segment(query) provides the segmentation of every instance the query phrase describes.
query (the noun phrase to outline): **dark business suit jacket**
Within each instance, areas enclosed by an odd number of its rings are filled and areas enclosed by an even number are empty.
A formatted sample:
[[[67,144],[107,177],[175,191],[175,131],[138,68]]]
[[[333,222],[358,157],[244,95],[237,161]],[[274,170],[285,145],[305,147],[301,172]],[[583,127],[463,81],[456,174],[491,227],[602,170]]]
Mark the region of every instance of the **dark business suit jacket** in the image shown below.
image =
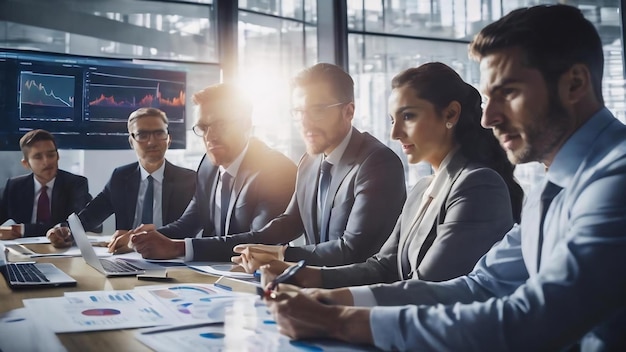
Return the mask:
[[[24,236],[28,237],[45,235],[48,229],[59,223],[64,222],[71,213],[80,211],[92,198],[89,192],[87,178],[64,171],[58,170],[52,191],[51,204],[51,218],[49,223],[31,223],[33,208],[33,202],[35,198],[34,189],[34,174],[29,174],[12,178],[7,181],[0,206],[0,223],[12,218],[17,223],[24,223]],[[88,229],[93,230],[90,226]]]
[[[316,198],[320,164],[322,160],[322,155],[304,155],[299,164],[297,174],[296,189],[285,212],[273,220],[261,230],[238,234],[216,239],[203,239],[194,241],[194,260],[228,260],[232,254],[233,246],[242,243],[282,244],[297,238],[304,233],[306,237],[307,245],[302,247],[289,247],[284,255],[286,260],[306,259],[309,265],[337,265],[363,261],[378,251],[390,233],[399,215],[406,196],[403,166],[399,158],[394,152],[368,133],[362,133],[353,127],[351,139],[339,163],[335,165],[327,199],[326,212],[322,215],[328,219],[328,241],[320,243],[316,217],[317,207]]]
[[[141,175],[139,162],[129,164],[119,167],[114,170],[110,179],[101,192],[78,214],[85,228],[99,225],[111,215],[115,213],[116,229],[123,230],[129,230],[133,228]],[[166,159],[162,189],[162,220],[165,225],[179,218],[189,203],[194,194],[196,183],[196,175],[194,171],[171,164]]]
[[[219,173],[219,166],[215,165],[205,156],[202,160],[197,171],[197,185],[195,194],[189,206],[178,220],[158,230],[163,234],[171,238],[193,237],[202,230],[202,237],[219,238],[225,234],[241,232],[260,229],[285,209],[294,190],[296,170],[296,166],[291,160],[281,153],[272,149],[256,138],[251,138],[245,155],[233,183],[233,194],[231,198],[225,231],[218,231],[217,222],[220,218],[220,214],[216,214],[215,195]],[[232,247],[219,252],[220,256],[210,256],[211,260],[223,260],[230,261]],[[212,250],[199,245],[193,244],[197,260]]]
[[[446,180],[438,195],[428,207],[419,225],[415,226],[414,220],[421,207],[421,200],[431,181],[433,176],[422,178],[412,189],[399,219],[391,235],[378,254],[373,256],[363,263],[322,269],[322,285],[327,288],[331,288],[379,283],[388,283],[411,278],[402,276],[401,255],[404,247],[409,245],[408,239],[411,233],[417,231],[413,238],[418,244],[413,251],[408,251],[408,258],[414,271],[412,278],[430,281],[443,281],[469,273],[480,258],[511,229],[514,223],[508,189],[502,178],[493,170],[482,165],[470,162],[458,151],[446,167]]]

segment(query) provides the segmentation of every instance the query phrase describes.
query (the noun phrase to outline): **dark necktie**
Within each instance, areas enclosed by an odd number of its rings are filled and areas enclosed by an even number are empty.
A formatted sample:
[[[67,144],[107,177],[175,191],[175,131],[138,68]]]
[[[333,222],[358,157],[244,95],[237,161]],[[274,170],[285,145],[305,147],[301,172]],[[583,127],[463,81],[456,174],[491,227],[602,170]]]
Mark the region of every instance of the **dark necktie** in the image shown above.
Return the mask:
[[[142,224],[153,224],[153,210],[154,188],[153,178],[150,174],[147,178],[148,182],[148,185],[144,196],[142,212]]]
[[[230,200],[231,193],[231,189],[230,185],[232,177],[228,172],[224,172],[221,177],[221,183],[222,181],[221,190],[221,226],[220,230],[222,235],[226,235],[226,222]]]
[[[324,216],[326,201],[328,190],[331,180],[331,169],[333,165],[327,161],[323,161],[320,170],[320,178],[318,192],[318,206],[320,213],[320,243],[328,241],[328,217]]]
[[[541,260],[541,254],[544,236],[543,231],[544,224],[547,211],[552,201],[556,196],[562,189],[561,187],[553,183],[548,181],[541,195],[540,211],[539,232],[538,241],[537,264],[537,271],[539,271],[540,264]]]
[[[49,223],[51,215],[50,212],[50,203],[49,198],[47,192],[47,185],[43,185],[41,189],[37,205],[37,223]]]

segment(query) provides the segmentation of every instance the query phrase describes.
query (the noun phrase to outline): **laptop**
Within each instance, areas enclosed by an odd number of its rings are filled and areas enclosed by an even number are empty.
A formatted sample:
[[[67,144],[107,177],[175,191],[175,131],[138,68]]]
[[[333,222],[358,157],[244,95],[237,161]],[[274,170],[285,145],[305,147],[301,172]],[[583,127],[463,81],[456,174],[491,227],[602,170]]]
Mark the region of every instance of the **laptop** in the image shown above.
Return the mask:
[[[70,286],[76,286],[76,280],[72,278],[53,264],[49,263],[19,262],[9,262],[7,258],[7,251],[4,244],[0,243],[0,271],[5,280],[10,288],[14,289],[25,288],[47,287]]]
[[[94,250],[90,241],[78,216],[73,212],[68,218],[68,222],[72,236],[78,247],[85,262],[106,276],[128,276],[141,274],[145,274],[145,269],[122,259],[116,258],[99,258]]]

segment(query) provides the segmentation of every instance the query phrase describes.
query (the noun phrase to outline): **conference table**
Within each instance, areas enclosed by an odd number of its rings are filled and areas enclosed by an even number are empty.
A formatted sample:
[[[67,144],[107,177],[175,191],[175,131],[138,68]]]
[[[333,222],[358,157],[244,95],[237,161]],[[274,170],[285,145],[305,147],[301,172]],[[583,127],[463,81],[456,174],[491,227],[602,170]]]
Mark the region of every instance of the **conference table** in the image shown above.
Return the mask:
[[[183,266],[168,267],[168,275],[171,279],[167,281],[153,281],[139,280],[134,276],[108,278],[103,275],[85,263],[82,257],[43,257],[35,260],[39,262],[47,262],[52,263],[78,281],[75,287],[61,287],[11,290],[4,280],[0,280],[0,314],[15,309],[23,307],[22,299],[31,298],[59,297],[70,291],[127,290],[142,285],[189,283],[214,283],[219,277],[203,274]],[[150,351],[152,350],[133,337],[133,329],[70,333],[57,334],[57,336],[68,351]],[[30,244],[24,246],[38,253],[53,253],[58,251],[49,244]],[[9,252],[9,261],[31,261],[33,259],[17,256]]]

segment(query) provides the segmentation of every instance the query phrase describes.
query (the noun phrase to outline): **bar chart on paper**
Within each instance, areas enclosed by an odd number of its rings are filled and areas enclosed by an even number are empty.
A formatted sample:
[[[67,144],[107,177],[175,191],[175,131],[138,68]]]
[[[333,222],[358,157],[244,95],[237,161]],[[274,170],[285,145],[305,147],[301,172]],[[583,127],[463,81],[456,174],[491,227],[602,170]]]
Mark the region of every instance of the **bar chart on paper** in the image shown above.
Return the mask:
[[[178,319],[149,297],[142,297],[131,291],[97,291],[95,292],[69,292],[63,297],[32,299],[23,300],[25,307],[31,311],[34,316],[39,316],[44,320],[50,320],[45,324],[51,327],[56,333],[119,329],[145,327],[171,324]]]

